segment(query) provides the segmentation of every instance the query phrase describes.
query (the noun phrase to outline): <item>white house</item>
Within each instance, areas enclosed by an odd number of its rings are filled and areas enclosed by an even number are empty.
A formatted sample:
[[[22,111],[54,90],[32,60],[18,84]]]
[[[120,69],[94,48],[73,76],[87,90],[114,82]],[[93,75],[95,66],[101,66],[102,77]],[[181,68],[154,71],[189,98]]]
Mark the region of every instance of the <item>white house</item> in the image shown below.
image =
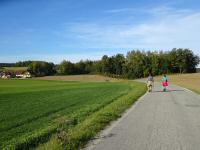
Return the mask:
[[[27,72],[16,74],[16,77],[19,78],[31,78],[31,76],[30,72],[27,71]]]

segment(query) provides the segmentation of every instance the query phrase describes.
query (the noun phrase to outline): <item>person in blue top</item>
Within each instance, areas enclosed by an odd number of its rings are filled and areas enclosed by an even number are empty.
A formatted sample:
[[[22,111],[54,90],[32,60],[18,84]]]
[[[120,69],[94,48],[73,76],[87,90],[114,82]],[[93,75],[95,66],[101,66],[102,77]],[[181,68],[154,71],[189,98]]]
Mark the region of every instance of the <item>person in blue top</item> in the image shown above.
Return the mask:
[[[162,84],[164,93],[165,92],[168,85],[168,78],[165,73],[162,79]]]

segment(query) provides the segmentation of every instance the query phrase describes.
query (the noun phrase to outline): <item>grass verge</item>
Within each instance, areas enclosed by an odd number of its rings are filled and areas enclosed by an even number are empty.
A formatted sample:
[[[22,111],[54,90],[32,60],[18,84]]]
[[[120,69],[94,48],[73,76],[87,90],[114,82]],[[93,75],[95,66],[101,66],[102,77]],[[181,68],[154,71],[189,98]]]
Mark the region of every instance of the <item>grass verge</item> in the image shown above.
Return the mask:
[[[69,128],[65,128],[65,127],[56,135],[54,135],[49,142],[39,146],[37,149],[39,150],[56,149],[61,149],[74,150],[82,148],[85,144],[101,131],[104,127],[108,125],[108,123],[120,117],[123,112],[128,108],[141,96],[145,93],[146,89],[145,85],[143,83],[133,82],[131,84],[131,90],[128,94],[118,98],[118,99],[114,101],[110,104],[106,106],[94,113],[89,116],[82,122],[73,127]]]

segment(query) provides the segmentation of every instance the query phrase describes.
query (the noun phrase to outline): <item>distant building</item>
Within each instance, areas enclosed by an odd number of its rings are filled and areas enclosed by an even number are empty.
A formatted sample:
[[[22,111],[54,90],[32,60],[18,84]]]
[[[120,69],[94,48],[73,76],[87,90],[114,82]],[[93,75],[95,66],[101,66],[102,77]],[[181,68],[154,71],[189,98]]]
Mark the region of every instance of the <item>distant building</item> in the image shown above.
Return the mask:
[[[28,72],[25,72],[23,77],[26,78],[31,78],[31,76],[30,72],[26,71]]]
[[[31,78],[31,76],[30,72],[26,71],[27,72],[16,73],[16,77],[19,78]]]
[[[3,79],[10,79],[11,77],[12,76],[8,74],[4,74],[0,77]]]
[[[13,78],[23,78],[23,79],[27,78],[31,78],[31,76],[30,72],[26,71],[20,71],[22,72],[19,71],[17,72],[0,72],[0,78],[6,79]]]
[[[0,72],[0,79],[3,75],[3,72]]]

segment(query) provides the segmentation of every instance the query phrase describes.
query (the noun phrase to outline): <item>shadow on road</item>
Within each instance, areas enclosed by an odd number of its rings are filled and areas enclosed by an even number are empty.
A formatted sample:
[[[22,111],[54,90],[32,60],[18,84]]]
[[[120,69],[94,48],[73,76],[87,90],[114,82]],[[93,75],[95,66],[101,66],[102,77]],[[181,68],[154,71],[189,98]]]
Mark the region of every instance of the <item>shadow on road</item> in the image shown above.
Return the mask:
[[[156,91],[152,91],[152,93],[161,92],[176,92],[185,91],[183,90],[165,90],[167,91],[159,90],[154,90]]]

